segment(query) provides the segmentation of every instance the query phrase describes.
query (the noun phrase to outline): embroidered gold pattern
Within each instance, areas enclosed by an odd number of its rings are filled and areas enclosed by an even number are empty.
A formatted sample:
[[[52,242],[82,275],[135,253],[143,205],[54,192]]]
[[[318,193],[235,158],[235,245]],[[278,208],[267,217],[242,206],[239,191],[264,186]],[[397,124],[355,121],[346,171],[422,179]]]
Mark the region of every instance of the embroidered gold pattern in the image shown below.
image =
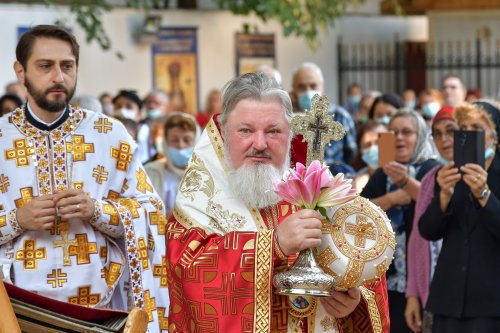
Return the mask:
[[[142,193],[146,193],[147,191],[152,192],[153,192],[153,187],[148,182],[148,178],[146,173],[144,169],[140,168],[136,171],[137,184],[136,189]]]
[[[207,125],[206,128],[207,133],[212,144],[212,147],[214,147],[215,151],[220,163],[224,166],[223,160],[224,162],[224,154],[223,141],[218,129],[212,118]]]
[[[122,171],[126,172],[127,171],[129,166],[132,161],[133,156],[132,152],[131,145],[121,140],[118,148],[111,147],[111,157],[112,157],[117,160],[116,163],[116,169]]]
[[[112,130],[113,124],[110,122],[109,122],[107,118],[101,117],[103,118],[100,118],[96,121],[94,123],[94,127],[92,127],[98,131],[98,133],[102,133],[106,134],[108,131]]]
[[[210,220],[209,225],[216,230],[217,230],[224,234],[241,229],[241,227],[245,225],[247,221],[246,221],[245,217],[236,213],[231,213],[227,210],[223,209],[221,204],[218,204],[209,199],[207,204],[206,213],[210,216]]]
[[[144,237],[140,237],[138,241],[138,256],[140,261],[141,259],[142,267],[145,270],[149,269],[149,259],[147,246],[146,241]]]
[[[321,325],[323,329],[323,331],[333,331],[337,326],[336,319],[328,315],[326,315],[320,322]]]
[[[82,135],[72,135],[72,142],[66,143],[66,147],[67,151],[73,153],[73,161],[77,162],[86,160],[86,154],[94,153],[94,143],[85,143],[85,137]]]
[[[103,181],[107,181],[108,179],[109,172],[106,171],[103,166],[99,165],[95,168],[93,168],[93,173],[92,177],[94,177],[95,178],[97,183],[102,185]]]
[[[60,268],[57,269],[53,269],[51,274],[47,274],[47,284],[49,284],[54,288],[63,287],[63,284],[68,282],[67,277],[67,273],[63,273],[61,269]]]
[[[369,314],[373,330],[373,333],[382,333],[382,323],[380,317],[379,309],[378,309],[375,297],[375,292],[372,291],[361,285],[360,290],[361,294],[365,300],[367,304]]]
[[[37,270],[37,260],[46,260],[46,252],[45,248],[36,248],[36,240],[32,239],[24,240],[24,247],[16,251],[16,261],[24,261],[24,270]]]
[[[356,215],[356,224],[346,223],[346,233],[354,236],[355,240],[355,246],[363,248],[367,247],[366,246],[366,239],[376,240],[376,231],[373,224],[369,222],[367,218],[361,215]]]
[[[160,279],[160,286],[166,288],[168,284],[168,282],[167,277],[168,279],[167,263],[166,256],[162,256],[162,264],[160,265],[153,265],[153,276]]]
[[[212,198],[215,193],[215,189],[214,182],[212,177],[206,168],[204,162],[197,155],[193,153],[191,158],[191,162],[189,166],[179,184],[179,192],[184,196],[191,199],[192,202],[194,199],[194,193],[202,191],[208,198]]]
[[[82,264],[86,264],[90,263],[90,254],[98,254],[97,247],[97,243],[93,242],[88,242],[87,234],[76,234],[77,245],[73,245],[69,246],[69,256],[77,256],[77,263],[78,265]]]
[[[155,211],[157,212],[150,212],[149,214],[150,224],[153,225],[157,225],[158,230],[158,234],[163,235],[165,234],[166,230],[166,225],[167,221],[165,217],[160,211]]]
[[[153,311],[157,310],[156,309],[156,304],[155,299],[154,297],[150,297],[150,291],[148,290],[147,289],[144,293],[145,302],[144,300],[145,306],[145,311],[147,312],[148,316],[150,322],[153,321]]]
[[[91,286],[84,286],[78,288],[78,295],[69,297],[68,299],[68,303],[82,305],[80,306],[85,306],[89,307],[98,304],[100,300],[100,295],[98,294],[91,294]]]
[[[9,178],[10,177],[7,177],[3,174],[1,174],[0,177],[0,190],[2,193],[6,193],[7,192],[10,185]]]
[[[272,259],[271,253],[272,249],[272,241],[273,233],[271,229],[257,234],[257,242],[255,256],[255,279],[254,292],[255,296],[254,315],[254,333],[266,333],[270,331],[270,319],[272,302],[269,291],[271,281]]]
[[[20,208],[24,206],[26,204],[30,202],[33,198],[33,188],[31,187],[26,187],[20,189],[21,198],[14,200],[16,207],[16,208]]]
[[[30,157],[34,155],[35,153],[33,146],[28,144],[26,138],[22,138],[14,141],[14,147],[10,149],[5,150],[5,160],[16,160],[16,166],[19,167],[28,166]]]
[[[60,246],[63,250],[63,265],[66,266],[71,266],[71,262],[69,250],[70,246],[74,246],[78,245],[78,241],[76,239],[68,240],[69,232],[69,226],[68,222],[56,222],[56,224],[60,224],[60,234],[62,238],[62,239],[53,241],[54,248],[59,248]]]
[[[111,261],[110,266],[109,264],[109,269],[105,267],[102,270],[102,276],[105,280],[109,288],[111,288],[114,284],[118,282],[118,280],[121,274],[122,264]]]

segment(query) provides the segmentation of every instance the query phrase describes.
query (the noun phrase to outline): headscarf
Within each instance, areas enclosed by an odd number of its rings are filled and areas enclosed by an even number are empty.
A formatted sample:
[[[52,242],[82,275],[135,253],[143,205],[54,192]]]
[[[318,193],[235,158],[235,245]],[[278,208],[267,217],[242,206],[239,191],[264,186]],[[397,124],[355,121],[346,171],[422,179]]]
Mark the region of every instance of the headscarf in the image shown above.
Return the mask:
[[[448,120],[456,121],[453,116],[454,108],[451,106],[444,106],[444,107],[440,109],[436,115],[434,117],[432,121],[432,126],[430,127],[434,128],[434,127],[439,121],[447,119]]]
[[[417,132],[417,142],[411,159],[409,162],[410,165],[422,163],[432,157],[433,153],[432,147],[428,139],[428,129],[426,124],[424,120],[417,112],[407,109],[400,109],[392,116],[389,125],[389,129],[391,124],[397,117],[403,117],[411,119],[414,125]]]
[[[488,100],[481,100],[475,101],[471,104],[478,106],[489,114],[496,128],[492,129],[495,134],[495,138],[498,140],[498,133],[500,130],[500,110],[499,106],[496,102]]]

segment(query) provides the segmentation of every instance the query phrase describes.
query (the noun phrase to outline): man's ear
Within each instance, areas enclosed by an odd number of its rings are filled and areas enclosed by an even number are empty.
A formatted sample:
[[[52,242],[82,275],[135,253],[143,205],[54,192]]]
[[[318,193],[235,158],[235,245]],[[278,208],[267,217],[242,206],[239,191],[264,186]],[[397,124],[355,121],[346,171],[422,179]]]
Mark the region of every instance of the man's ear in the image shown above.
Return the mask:
[[[15,73],[19,82],[24,85],[25,83],[25,70],[21,63],[18,61],[16,61],[13,66]]]

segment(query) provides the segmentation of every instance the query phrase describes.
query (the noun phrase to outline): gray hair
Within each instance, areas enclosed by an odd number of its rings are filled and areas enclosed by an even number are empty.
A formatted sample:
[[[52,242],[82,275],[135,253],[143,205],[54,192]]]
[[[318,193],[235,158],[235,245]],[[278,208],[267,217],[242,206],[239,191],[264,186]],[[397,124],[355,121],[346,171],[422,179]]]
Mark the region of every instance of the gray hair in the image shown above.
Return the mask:
[[[303,63],[293,71],[292,76],[292,80],[294,80],[299,71],[303,70],[304,69],[308,69],[312,70],[316,72],[319,78],[321,84],[324,84],[324,79],[322,71],[319,66],[312,62],[305,62]]]
[[[102,113],[103,111],[102,105],[98,98],[90,95],[80,95],[72,98],[73,99],[69,102],[72,104],[80,106],[83,109],[94,111],[98,113]]]
[[[289,124],[293,116],[293,112],[292,105],[289,94],[285,91],[281,89],[279,85],[274,78],[272,78],[263,73],[248,73],[233,79],[226,84],[222,90],[222,109],[221,114],[218,119],[223,128],[225,127],[229,115],[240,101],[244,99],[264,100],[277,99],[280,101],[285,113],[285,116]]]
[[[428,129],[426,124],[423,118],[415,111],[403,108],[398,110],[391,118],[389,125],[389,129],[393,121],[397,118],[402,117],[410,119],[414,125],[417,132],[417,143],[414,150],[412,158],[408,164],[416,164],[421,163],[427,160],[433,156],[433,150],[428,137]]]

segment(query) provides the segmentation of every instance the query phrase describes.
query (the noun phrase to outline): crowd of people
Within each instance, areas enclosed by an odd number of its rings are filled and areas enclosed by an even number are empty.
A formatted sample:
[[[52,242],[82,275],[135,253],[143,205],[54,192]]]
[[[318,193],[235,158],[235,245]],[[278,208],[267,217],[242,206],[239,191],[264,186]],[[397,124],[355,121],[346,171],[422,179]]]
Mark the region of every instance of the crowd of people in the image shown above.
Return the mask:
[[[156,312],[150,314],[150,322],[161,323],[160,316],[167,316],[175,332],[196,331],[208,323],[193,316],[195,304],[210,303],[213,280],[251,290],[242,294],[241,305],[210,309],[221,318],[217,323],[219,332],[237,332],[261,319],[280,317],[282,296],[263,297],[255,291],[261,281],[255,271],[269,276],[299,250],[319,245],[322,217],[312,210],[285,210],[269,185],[300,158],[300,148],[294,149],[289,127],[292,116],[310,111],[313,96],[325,94],[325,79],[319,66],[308,61],[294,69],[289,93],[281,89],[281,77],[276,69],[261,65],[254,73],[232,79],[222,90],[214,89],[208,94],[204,110],[193,115],[175,109],[167,91],[153,89],[142,99],[134,90],[121,90],[114,95],[105,92],[99,98],[86,95],[74,96],[79,46],[71,35],[49,25],[32,28],[19,42],[15,69],[19,82],[9,84],[0,98],[0,125],[3,154],[0,158],[0,173],[12,181],[0,205],[0,261],[5,280],[63,301],[79,293],[85,283],[95,285],[97,300],[92,306],[128,309],[132,303],[139,307],[146,298],[156,297]],[[442,85],[418,92],[408,89],[398,94],[392,92],[364,91],[361,82],[348,87],[346,106],[331,103],[327,113],[344,127],[346,136],[325,146],[324,160],[334,175],[340,172],[352,180],[359,194],[384,209],[391,221],[397,243],[394,259],[384,279],[368,288],[383,301],[377,302],[383,332],[500,332],[500,289],[494,284],[500,265],[494,255],[500,248],[500,201],[500,158],[497,154],[500,108],[493,99],[482,99],[478,90],[467,91],[460,77],[452,74],[442,78]],[[279,323],[268,319],[271,333],[290,326],[310,333],[329,316],[337,319],[331,331],[340,330],[344,320],[368,320],[366,294],[354,288],[318,302],[307,316],[288,315]],[[484,132],[484,164],[454,165],[454,133],[459,130]],[[33,278],[53,274],[59,269],[74,275],[70,288],[64,294]],[[74,267],[63,245],[54,245],[61,236],[64,242],[74,237],[73,247],[80,242],[92,245]],[[379,135],[388,131],[394,135],[394,158],[381,166]],[[54,156],[44,160],[43,147],[61,146],[61,135],[68,135],[67,152],[48,150]],[[27,258],[28,246],[46,248],[45,262]],[[255,253],[267,244],[273,244],[267,269]],[[169,272],[169,287],[148,268],[158,264]],[[146,256],[124,255],[120,247],[130,251],[150,242]],[[13,173],[23,167],[35,176],[14,181]],[[212,273],[198,276],[196,265],[207,265],[211,259]],[[108,249],[101,259],[96,255],[101,248]],[[133,260],[141,260],[141,266],[134,271]],[[127,235],[130,242],[124,245],[118,240]],[[26,146],[25,159],[17,151]],[[150,331],[158,331],[156,324],[150,324]]]

